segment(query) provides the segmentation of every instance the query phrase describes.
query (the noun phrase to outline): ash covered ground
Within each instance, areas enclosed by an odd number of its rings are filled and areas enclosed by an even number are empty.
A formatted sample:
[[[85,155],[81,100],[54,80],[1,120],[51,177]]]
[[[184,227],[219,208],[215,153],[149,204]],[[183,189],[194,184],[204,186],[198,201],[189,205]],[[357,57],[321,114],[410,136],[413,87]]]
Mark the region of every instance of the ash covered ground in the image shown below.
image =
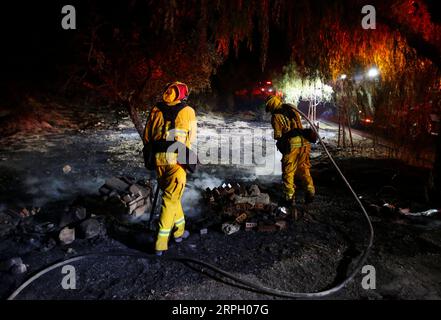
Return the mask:
[[[214,264],[240,277],[274,288],[297,292],[311,292],[328,288],[341,281],[352,268],[355,260],[366,247],[368,233],[367,224],[355,202],[318,145],[312,151],[312,172],[317,188],[317,197],[304,218],[289,224],[288,229],[270,233],[241,231],[228,236],[215,227],[209,227],[207,235],[200,235],[193,222],[203,215],[206,207],[201,197],[203,190],[231,181],[259,185],[262,191],[270,194],[271,200],[277,202],[281,193],[280,176],[280,156],[274,148],[269,122],[257,122],[251,114],[235,115],[199,114],[199,138],[209,148],[220,149],[229,140],[255,129],[268,142],[264,153],[255,164],[204,164],[197,173],[189,177],[183,202],[193,236],[179,246],[171,242],[169,253],[190,256]],[[82,253],[120,251],[146,251],[151,235],[139,223],[128,224],[126,234],[117,233],[107,221],[106,213],[96,209],[98,204],[90,204],[107,178],[115,176],[131,176],[141,180],[150,176],[143,167],[140,139],[125,115],[98,114],[90,126],[47,134],[17,134],[1,141],[0,168],[0,213],[12,216],[25,208],[40,208],[39,213],[27,218],[15,218],[18,226],[34,225],[59,215],[69,206],[81,204],[102,223],[106,230],[90,240],[78,239],[68,245],[59,245],[44,234],[26,232],[25,226],[4,231],[0,243],[0,261],[20,256],[28,271],[17,275],[7,271],[0,272],[0,296],[5,298],[29,276],[50,263]],[[57,269],[41,277],[19,295],[17,299],[275,299],[270,296],[242,289],[203,273],[198,266],[162,260],[143,260],[127,257],[90,258],[74,263],[77,273],[77,290],[63,290],[61,284],[64,275]],[[380,210],[372,215],[376,238],[367,263],[376,267],[376,290],[364,290],[361,285],[363,275],[359,274],[345,289],[329,299],[439,299],[441,295],[441,220],[437,217],[408,218]],[[425,202],[424,187],[428,172],[383,158],[371,150],[369,140],[355,136],[359,152],[349,153],[335,149],[336,128],[329,124],[320,131],[347,177],[359,195],[380,206],[387,202],[416,211],[431,209]],[[220,142],[213,138],[220,130],[224,133]],[[233,148],[232,156],[241,152]]]

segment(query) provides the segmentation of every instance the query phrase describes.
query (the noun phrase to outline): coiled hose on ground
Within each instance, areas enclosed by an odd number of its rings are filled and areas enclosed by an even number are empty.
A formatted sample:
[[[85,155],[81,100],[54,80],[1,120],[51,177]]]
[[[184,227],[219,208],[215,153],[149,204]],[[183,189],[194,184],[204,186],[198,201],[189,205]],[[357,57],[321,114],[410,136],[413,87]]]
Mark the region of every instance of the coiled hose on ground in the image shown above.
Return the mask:
[[[342,282],[331,288],[323,291],[310,293],[299,293],[279,290],[267,287],[248,280],[243,279],[226,271],[225,271],[214,265],[191,257],[183,256],[176,256],[156,257],[158,256],[142,253],[118,252],[92,253],[80,255],[71,258],[51,265],[43,269],[28,279],[13,292],[8,298],[8,300],[13,300],[27,287],[33,282],[50,271],[68,264],[88,258],[109,256],[116,257],[132,257],[140,259],[159,259],[164,260],[194,263],[207,268],[235,282],[255,291],[260,293],[284,298],[301,299],[316,299],[326,297],[336,293],[345,287],[360,271],[365,264],[371,248],[373,244],[374,232],[371,221],[361,201],[331,155],[312,122],[304,113],[297,109],[295,110],[306,120],[317,135],[318,139],[326,154],[351,193],[361,209],[363,214],[367,221],[369,229],[369,241],[367,246],[358,261],[353,271]]]

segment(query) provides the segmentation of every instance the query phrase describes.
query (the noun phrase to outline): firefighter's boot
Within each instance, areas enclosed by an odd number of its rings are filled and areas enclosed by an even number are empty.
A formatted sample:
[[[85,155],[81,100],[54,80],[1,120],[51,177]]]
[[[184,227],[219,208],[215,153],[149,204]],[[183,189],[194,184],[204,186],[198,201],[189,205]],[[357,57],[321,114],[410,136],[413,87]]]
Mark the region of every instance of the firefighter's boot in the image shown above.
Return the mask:
[[[183,234],[182,235],[182,236],[175,238],[175,242],[177,243],[181,243],[184,240],[188,238],[189,238],[190,234],[189,231],[185,230]]]

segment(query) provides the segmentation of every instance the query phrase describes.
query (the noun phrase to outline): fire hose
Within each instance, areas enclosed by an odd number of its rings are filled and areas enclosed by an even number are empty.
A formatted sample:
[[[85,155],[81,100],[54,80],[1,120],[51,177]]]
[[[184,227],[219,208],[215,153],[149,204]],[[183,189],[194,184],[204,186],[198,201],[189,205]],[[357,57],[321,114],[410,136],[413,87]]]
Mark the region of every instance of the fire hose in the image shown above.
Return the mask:
[[[369,239],[368,244],[355,266],[352,272],[340,283],[329,289],[317,292],[307,293],[299,293],[280,290],[267,287],[248,280],[243,279],[212,264],[191,257],[183,256],[172,256],[158,257],[154,255],[138,252],[134,253],[126,252],[98,252],[79,255],[53,264],[43,269],[28,279],[13,292],[8,298],[8,300],[13,300],[27,287],[33,282],[50,271],[65,265],[88,258],[95,257],[130,257],[149,260],[154,259],[194,263],[207,268],[235,282],[244,286],[248,289],[264,294],[285,298],[298,299],[316,299],[326,297],[336,293],[344,288],[350,282],[355,278],[365,264],[373,243],[374,235],[374,231],[371,221],[367,212],[359,198],[333,158],[319,134],[315,126],[309,118],[297,108],[296,110],[310,125],[312,129],[317,135],[319,142],[333,165],[359,206],[368,224],[369,232]]]

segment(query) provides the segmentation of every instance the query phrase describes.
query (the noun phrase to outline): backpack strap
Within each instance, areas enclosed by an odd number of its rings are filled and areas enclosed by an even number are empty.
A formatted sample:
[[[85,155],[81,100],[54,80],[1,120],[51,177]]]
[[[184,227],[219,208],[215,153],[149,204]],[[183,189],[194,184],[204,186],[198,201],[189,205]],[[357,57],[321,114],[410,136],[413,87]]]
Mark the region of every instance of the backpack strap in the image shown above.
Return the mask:
[[[159,109],[163,116],[164,120],[163,133],[162,131],[163,136],[166,132],[166,123],[168,122],[172,123],[168,129],[171,130],[175,129],[176,125],[175,124],[176,119],[180,111],[186,107],[187,106],[186,104],[182,102],[178,104],[173,106],[169,106],[164,103],[161,102],[155,105]]]

